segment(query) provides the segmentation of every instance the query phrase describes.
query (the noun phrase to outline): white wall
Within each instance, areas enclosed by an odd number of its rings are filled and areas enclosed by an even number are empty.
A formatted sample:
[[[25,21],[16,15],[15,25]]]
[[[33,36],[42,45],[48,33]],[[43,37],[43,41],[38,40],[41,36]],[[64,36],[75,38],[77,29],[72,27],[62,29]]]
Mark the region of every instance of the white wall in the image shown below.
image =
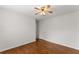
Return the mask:
[[[44,39],[51,42],[63,45],[77,49],[79,49],[79,12],[74,12],[70,13],[58,16],[54,17],[50,18],[52,19],[40,20],[39,23],[39,35],[40,39]]]
[[[4,9],[0,9],[0,51],[6,50],[12,48],[25,44],[35,41],[36,37],[36,27],[35,20],[32,16],[32,18],[27,17],[27,16],[20,13],[19,13],[12,11]]]

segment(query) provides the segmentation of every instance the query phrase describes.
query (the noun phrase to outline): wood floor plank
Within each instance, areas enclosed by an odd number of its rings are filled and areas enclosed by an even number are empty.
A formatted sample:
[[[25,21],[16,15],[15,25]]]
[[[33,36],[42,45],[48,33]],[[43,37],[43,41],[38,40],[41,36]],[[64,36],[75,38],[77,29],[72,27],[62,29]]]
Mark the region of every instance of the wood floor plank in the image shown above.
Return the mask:
[[[74,49],[60,45],[59,44],[51,43],[47,41],[41,39],[39,40],[28,44],[15,48],[5,51],[1,52],[1,54],[79,54],[79,50]]]

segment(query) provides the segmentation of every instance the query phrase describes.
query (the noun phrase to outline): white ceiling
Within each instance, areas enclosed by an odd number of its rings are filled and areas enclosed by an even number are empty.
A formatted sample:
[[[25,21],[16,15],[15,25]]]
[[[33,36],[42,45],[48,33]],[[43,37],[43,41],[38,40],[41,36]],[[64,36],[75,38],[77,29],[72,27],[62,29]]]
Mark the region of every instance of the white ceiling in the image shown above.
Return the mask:
[[[53,11],[54,11],[52,15],[41,16],[39,15],[35,15],[34,8],[34,7],[38,7],[40,5],[3,5],[5,6],[0,6],[1,7],[5,9],[6,9],[18,12],[22,13],[28,16],[29,17],[34,17],[39,20],[40,19],[45,19],[53,17],[67,13],[78,11],[79,11],[79,5],[55,5],[51,7],[53,7]]]

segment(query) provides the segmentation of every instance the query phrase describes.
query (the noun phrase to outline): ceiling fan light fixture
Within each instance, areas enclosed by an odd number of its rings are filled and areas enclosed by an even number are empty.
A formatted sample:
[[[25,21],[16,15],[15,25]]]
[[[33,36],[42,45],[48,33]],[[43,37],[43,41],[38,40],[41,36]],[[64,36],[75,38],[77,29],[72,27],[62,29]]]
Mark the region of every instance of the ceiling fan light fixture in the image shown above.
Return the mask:
[[[46,15],[45,12],[41,12],[40,15]]]
[[[38,8],[37,7],[33,8],[37,11],[35,11],[37,16],[37,14],[41,15],[45,15],[44,16],[47,14],[52,14],[54,12],[49,10],[51,10],[51,6],[49,5],[44,5],[46,6],[42,6]]]

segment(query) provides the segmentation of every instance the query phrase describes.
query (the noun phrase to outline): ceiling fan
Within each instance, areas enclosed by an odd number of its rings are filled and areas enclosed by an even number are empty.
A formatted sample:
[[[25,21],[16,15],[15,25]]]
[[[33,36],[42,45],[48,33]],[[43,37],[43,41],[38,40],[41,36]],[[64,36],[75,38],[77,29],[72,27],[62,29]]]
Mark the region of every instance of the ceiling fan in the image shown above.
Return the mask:
[[[46,6],[42,6],[38,8],[39,7],[36,7],[34,8],[36,13],[35,14],[35,15],[40,14],[41,15],[52,14],[54,12],[51,10],[51,6],[49,5],[44,5]]]

